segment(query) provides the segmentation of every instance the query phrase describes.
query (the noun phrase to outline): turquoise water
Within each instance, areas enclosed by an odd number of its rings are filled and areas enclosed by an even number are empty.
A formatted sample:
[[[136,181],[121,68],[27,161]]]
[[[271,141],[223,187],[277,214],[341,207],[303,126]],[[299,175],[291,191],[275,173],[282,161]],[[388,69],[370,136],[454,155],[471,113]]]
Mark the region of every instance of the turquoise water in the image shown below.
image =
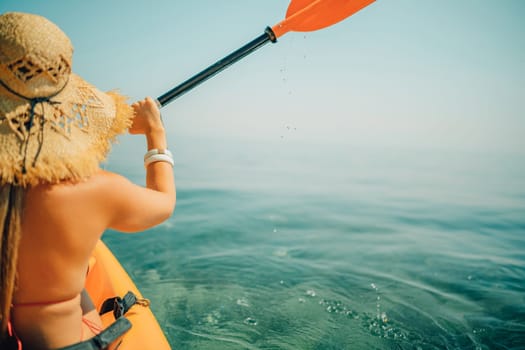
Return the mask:
[[[263,144],[224,142],[199,144],[198,140],[179,140],[176,147],[178,199],[175,214],[169,221],[146,233],[125,235],[109,232],[104,238],[146,296],[152,300],[152,307],[174,349],[525,349],[525,163],[520,155],[474,152],[388,150],[300,144],[281,139]],[[142,183],[141,146],[124,144],[114,152],[109,168],[121,172]]]

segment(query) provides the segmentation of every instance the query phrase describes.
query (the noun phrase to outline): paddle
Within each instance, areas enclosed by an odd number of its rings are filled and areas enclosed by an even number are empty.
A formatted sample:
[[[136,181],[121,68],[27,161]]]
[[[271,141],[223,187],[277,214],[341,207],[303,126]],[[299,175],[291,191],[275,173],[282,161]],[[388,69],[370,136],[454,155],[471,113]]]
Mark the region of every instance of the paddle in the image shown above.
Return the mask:
[[[278,38],[290,31],[297,31],[304,32],[313,31],[327,27],[336,23],[350,16],[376,0],[292,0],[288,7],[285,19],[272,27],[267,27],[262,35],[220,60],[210,66],[157,98],[157,102],[161,107],[166,105],[175,99],[226,68],[269,42],[275,43]]]

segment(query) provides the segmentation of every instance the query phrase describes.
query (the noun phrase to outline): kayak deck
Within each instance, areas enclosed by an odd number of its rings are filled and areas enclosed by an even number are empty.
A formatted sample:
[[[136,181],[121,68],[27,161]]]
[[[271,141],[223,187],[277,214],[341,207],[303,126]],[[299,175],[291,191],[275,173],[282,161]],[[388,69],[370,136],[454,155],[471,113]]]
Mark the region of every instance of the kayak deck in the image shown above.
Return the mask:
[[[107,246],[100,240],[95,249],[90,265],[86,281],[86,288],[98,310],[106,299],[118,296],[122,297],[129,291],[133,292],[139,299],[143,297],[129,276]],[[126,318],[128,318],[132,324],[131,330],[124,335],[120,349],[124,350],[133,349],[146,349],[167,350],[171,349],[164,334],[150,308],[142,305],[134,305],[126,314]],[[102,316],[102,320],[105,328],[114,321],[114,318],[111,312]]]

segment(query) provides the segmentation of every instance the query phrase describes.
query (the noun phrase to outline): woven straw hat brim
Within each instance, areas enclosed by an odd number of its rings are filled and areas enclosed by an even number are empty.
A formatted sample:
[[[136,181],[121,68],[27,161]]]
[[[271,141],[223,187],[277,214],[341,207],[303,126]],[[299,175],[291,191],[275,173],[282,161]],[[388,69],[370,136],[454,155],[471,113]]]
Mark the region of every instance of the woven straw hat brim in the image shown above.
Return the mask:
[[[66,85],[59,93],[48,100],[36,103],[33,110],[30,102],[15,95],[0,85],[0,184],[12,183],[22,186],[32,186],[42,183],[57,183],[65,180],[79,181],[90,176],[99,169],[99,163],[105,159],[116,136],[126,131],[132,123],[133,110],[126,102],[126,98],[115,92],[103,93],[75,74],[71,74]]]

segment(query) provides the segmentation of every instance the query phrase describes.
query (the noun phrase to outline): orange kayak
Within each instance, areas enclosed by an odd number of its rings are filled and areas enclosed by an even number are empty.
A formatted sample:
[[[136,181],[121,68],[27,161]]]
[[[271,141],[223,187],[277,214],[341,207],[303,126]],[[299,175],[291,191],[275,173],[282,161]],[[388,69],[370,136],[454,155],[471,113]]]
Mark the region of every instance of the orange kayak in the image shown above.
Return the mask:
[[[86,282],[86,288],[98,310],[99,310],[106,299],[118,296],[122,297],[129,291],[133,292],[139,299],[143,297],[129,276],[115,257],[105,244],[100,240],[91,259]],[[148,306],[139,305],[135,305],[126,313],[126,317],[132,324],[132,328],[123,336],[122,345],[118,348],[123,350],[134,349],[146,349],[167,350],[171,349],[164,334],[151,310]],[[115,321],[112,312],[101,316],[105,327]]]

